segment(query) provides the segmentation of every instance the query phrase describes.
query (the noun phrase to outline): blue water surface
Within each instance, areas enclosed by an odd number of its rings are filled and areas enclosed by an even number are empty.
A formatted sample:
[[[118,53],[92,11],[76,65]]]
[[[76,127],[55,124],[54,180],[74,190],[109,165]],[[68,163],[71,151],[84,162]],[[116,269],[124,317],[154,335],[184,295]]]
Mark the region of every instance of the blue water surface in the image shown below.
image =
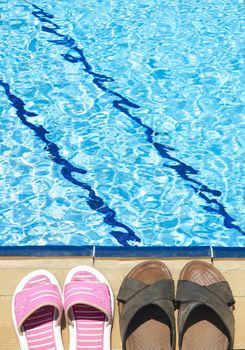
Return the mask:
[[[0,37],[0,244],[5,246],[26,245],[80,245],[199,246],[203,245],[222,246],[245,246],[244,196],[243,191],[244,167],[243,146],[245,137],[243,128],[244,102],[243,75],[243,31],[244,6],[242,1],[221,0],[131,1],[53,1],[43,0],[30,2],[1,0]]]

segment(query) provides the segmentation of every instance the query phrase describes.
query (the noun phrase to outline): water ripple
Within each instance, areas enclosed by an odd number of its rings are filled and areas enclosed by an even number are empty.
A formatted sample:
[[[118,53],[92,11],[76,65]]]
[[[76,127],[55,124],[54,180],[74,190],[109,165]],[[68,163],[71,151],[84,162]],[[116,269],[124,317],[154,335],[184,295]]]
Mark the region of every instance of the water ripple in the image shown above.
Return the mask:
[[[198,197],[206,203],[203,207],[203,209],[210,213],[214,213],[222,217],[224,226],[229,229],[235,229],[241,233],[244,234],[240,226],[234,223],[236,221],[226,210],[224,205],[215,198],[221,196],[222,192],[216,189],[212,189],[206,185],[190,176],[193,175],[197,175],[198,171],[191,166],[171,155],[170,152],[176,151],[175,149],[155,141],[154,138],[159,134],[147,125],[139,118],[134,116],[130,113],[129,108],[138,109],[139,105],[130,101],[119,93],[106,87],[105,84],[114,81],[114,79],[108,76],[94,72],[92,67],[89,63],[84,54],[83,50],[79,48],[74,39],[67,35],[60,34],[58,31],[62,28],[53,21],[54,16],[48,13],[38,6],[28,1],[25,1],[35,9],[32,13],[35,17],[39,19],[42,24],[42,31],[57,36],[59,39],[48,41],[54,44],[68,47],[69,51],[61,56],[68,62],[73,63],[82,63],[84,67],[84,71],[93,77],[93,83],[101,90],[117,98],[116,100],[113,100],[113,107],[121,112],[143,128],[148,142],[155,148],[157,152],[163,159],[168,161],[162,165],[173,170],[183,179],[188,182]],[[170,74],[167,72],[161,71],[157,73],[160,77],[164,74]]]
[[[109,233],[116,238],[119,243],[125,246],[129,245],[130,241],[140,242],[140,238],[136,236],[133,230],[124,224],[115,219],[116,214],[114,210],[105,205],[103,199],[97,196],[95,192],[89,184],[77,180],[73,175],[73,173],[82,174],[87,174],[86,170],[74,166],[60,155],[58,146],[54,143],[49,141],[46,135],[50,133],[41,125],[36,125],[30,122],[26,117],[33,117],[38,115],[36,113],[30,112],[25,109],[25,103],[18,97],[11,93],[9,84],[4,82],[0,78],[0,84],[4,89],[6,95],[16,110],[16,114],[23,124],[33,131],[37,137],[39,137],[45,145],[44,149],[48,152],[51,160],[55,163],[62,166],[61,173],[64,178],[73,184],[87,191],[88,193],[87,203],[91,209],[96,211],[104,215],[104,222],[109,225],[114,227],[123,228],[126,232],[119,231],[114,230]]]

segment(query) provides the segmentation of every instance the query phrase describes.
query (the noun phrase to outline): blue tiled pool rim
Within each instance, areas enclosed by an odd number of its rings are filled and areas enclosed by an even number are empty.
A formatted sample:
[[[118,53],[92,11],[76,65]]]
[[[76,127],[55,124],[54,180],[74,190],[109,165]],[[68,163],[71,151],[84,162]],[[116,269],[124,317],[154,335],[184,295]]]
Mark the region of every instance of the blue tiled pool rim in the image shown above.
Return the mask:
[[[161,247],[163,246],[155,247],[119,247],[97,246],[30,246],[16,247],[12,246],[8,247],[0,247],[0,257],[70,257],[78,256],[79,257],[104,258],[185,258],[211,258],[209,259],[218,258],[245,258],[245,247],[213,247],[205,246],[183,247]]]

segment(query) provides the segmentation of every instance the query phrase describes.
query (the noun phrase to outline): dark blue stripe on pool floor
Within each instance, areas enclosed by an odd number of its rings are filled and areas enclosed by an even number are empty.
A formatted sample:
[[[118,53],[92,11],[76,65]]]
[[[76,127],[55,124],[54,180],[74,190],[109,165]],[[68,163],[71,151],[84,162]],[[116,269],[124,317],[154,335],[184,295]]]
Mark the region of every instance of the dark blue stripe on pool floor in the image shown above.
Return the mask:
[[[115,219],[116,214],[114,210],[105,205],[103,199],[97,196],[95,192],[88,183],[79,181],[72,175],[73,173],[84,174],[88,172],[81,168],[75,167],[61,156],[59,152],[59,147],[54,143],[48,140],[46,136],[50,132],[41,125],[36,125],[28,121],[26,117],[38,116],[36,113],[30,112],[25,109],[25,103],[18,97],[11,93],[9,84],[4,82],[0,78],[0,85],[4,88],[6,96],[12,104],[12,105],[16,110],[16,114],[23,124],[33,131],[38,138],[45,144],[44,150],[48,152],[51,160],[55,163],[62,166],[61,173],[64,178],[73,184],[88,192],[88,197],[86,201],[90,208],[104,215],[103,221],[112,227],[123,228],[126,232],[114,230],[109,233],[116,238],[119,243],[125,246],[129,245],[129,241],[135,241],[140,242],[140,238],[136,236],[134,231],[124,224]]]
[[[224,205],[215,198],[221,196],[222,192],[218,190],[209,188],[208,186],[190,176],[191,175],[197,175],[198,171],[191,166],[176,158],[171,155],[169,151],[175,151],[175,149],[154,141],[154,136],[159,134],[150,127],[142,122],[141,118],[133,116],[129,111],[129,108],[138,109],[140,106],[130,101],[120,94],[108,88],[103,84],[114,81],[113,78],[94,72],[91,66],[87,60],[82,49],[79,48],[74,39],[69,36],[58,33],[60,26],[53,21],[54,16],[46,12],[41,8],[30,2],[25,0],[29,4],[35,9],[32,14],[42,22],[42,29],[43,31],[57,36],[59,39],[48,41],[57,45],[61,45],[69,47],[69,52],[62,55],[67,62],[74,63],[82,63],[84,67],[83,70],[93,77],[93,83],[101,90],[117,98],[116,100],[113,100],[113,107],[120,111],[139,125],[144,128],[147,141],[155,148],[157,152],[162,158],[172,162],[172,165],[166,164],[162,165],[173,170],[184,180],[191,184],[191,187],[194,191],[207,205],[203,206],[203,209],[210,213],[214,213],[223,217],[223,223],[226,228],[231,229],[235,229],[245,235],[240,226],[234,223],[236,221],[226,210]],[[210,194],[209,198],[205,193]]]

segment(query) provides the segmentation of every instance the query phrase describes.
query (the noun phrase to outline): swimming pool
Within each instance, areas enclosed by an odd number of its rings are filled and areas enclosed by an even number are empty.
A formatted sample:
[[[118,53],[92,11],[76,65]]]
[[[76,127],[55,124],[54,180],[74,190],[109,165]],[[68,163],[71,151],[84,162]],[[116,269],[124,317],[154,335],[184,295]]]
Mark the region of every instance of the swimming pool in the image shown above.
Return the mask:
[[[2,246],[62,245],[143,246],[216,246],[245,247],[243,204],[243,181],[244,171],[242,154],[244,135],[242,128],[243,96],[242,73],[242,1],[150,1],[95,1],[71,3],[67,0],[60,2],[43,0],[32,2],[3,0],[1,4],[0,83],[1,118],[0,143],[0,242]]]

